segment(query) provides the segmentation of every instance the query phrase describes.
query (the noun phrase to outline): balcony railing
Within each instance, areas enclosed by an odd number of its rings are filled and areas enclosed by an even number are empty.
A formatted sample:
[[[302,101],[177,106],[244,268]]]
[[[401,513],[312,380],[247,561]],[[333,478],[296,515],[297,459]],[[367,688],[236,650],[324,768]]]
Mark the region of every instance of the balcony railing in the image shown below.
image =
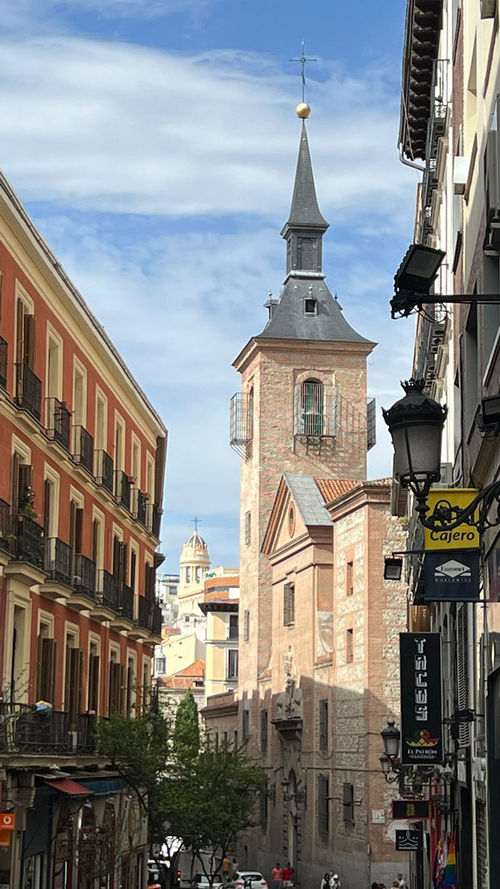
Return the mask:
[[[42,385],[41,381],[34,373],[29,366],[23,363],[15,363],[15,370],[16,381],[15,394],[15,398],[17,406],[29,412],[36,420],[40,421],[41,415],[41,391]]]
[[[138,622],[140,626],[146,629],[151,629],[151,618],[153,605],[148,599],[143,596],[138,596],[138,603],[139,606],[138,611]]]
[[[114,611],[119,611],[119,590],[117,581],[114,575],[103,569],[98,571],[98,590],[102,603]]]
[[[161,608],[158,604],[154,604],[152,614],[152,624],[151,628],[153,633],[157,636],[161,636],[162,620],[162,612]]]
[[[11,529],[11,551],[14,558],[19,561],[25,561],[36,567],[43,569],[44,565],[44,530],[42,526],[26,515],[22,514],[12,516]]]
[[[93,438],[87,430],[82,425],[75,425],[73,428],[73,457],[76,463],[84,467],[89,472],[93,475]]]
[[[47,398],[47,433],[48,437],[57,442],[69,451],[70,445],[70,437],[71,413],[65,403],[54,397]]]
[[[123,505],[126,509],[130,511],[130,503],[131,481],[124,471],[120,470],[115,470],[115,496],[119,504]]]
[[[134,617],[134,592],[133,588],[125,585],[123,585],[121,590],[120,599],[121,610],[122,614],[130,620],[133,621]]]
[[[92,599],[95,599],[96,587],[96,567],[94,561],[82,555],[75,555],[73,562],[73,585],[75,592],[85,595]]]
[[[21,703],[1,702],[0,707],[0,752],[9,752],[50,754],[55,753],[63,754],[96,752],[96,717],[88,714],[78,715],[76,721],[76,731],[70,731],[74,721],[69,713],[47,709],[38,711],[31,705]]]
[[[112,494],[113,492],[113,459],[108,455],[106,451],[100,449],[95,452],[95,479],[97,484],[102,486]]]
[[[0,337],[0,386],[6,389],[7,381],[7,365],[8,345],[6,340]]]
[[[158,506],[156,504],[153,506],[152,517],[152,531],[155,537],[159,538],[160,534],[161,518],[161,514]]]
[[[10,536],[11,532],[10,509],[10,504],[0,499],[0,547],[6,549],[10,549]]]
[[[58,538],[45,538],[45,570],[50,579],[67,585],[71,585],[73,581],[73,555],[71,547]]]
[[[140,490],[137,490],[137,512],[136,517],[139,522],[144,526],[146,526],[147,507],[149,498],[148,495]]]

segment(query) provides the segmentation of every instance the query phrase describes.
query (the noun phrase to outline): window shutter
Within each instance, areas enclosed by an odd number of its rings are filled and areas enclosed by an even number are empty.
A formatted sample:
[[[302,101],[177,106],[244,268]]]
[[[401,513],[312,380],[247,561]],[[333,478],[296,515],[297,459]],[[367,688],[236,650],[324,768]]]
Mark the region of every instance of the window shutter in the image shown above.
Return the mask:
[[[128,547],[126,543],[119,543],[119,580],[120,584],[126,584],[127,580]]]
[[[354,824],[354,786],[350,783],[343,783],[343,821],[347,824]]]
[[[38,699],[47,701],[54,706],[55,696],[55,684],[57,672],[57,641],[52,638],[43,638],[41,649],[41,679]]]
[[[268,710],[262,710],[261,713],[261,752],[266,754],[268,745]]]
[[[21,299],[18,299],[16,309],[16,354],[15,361],[18,363],[22,363],[24,359],[23,351],[24,333],[24,304]]]
[[[43,524],[46,538],[50,536],[50,528],[51,510],[52,506],[51,502],[52,488],[51,482],[47,479],[44,480],[44,503]]]
[[[43,637],[38,635],[37,646],[37,659],[36,663],[35,690],[36,701],[43,699],[42,692],[43,653]]]
[[[84,510],[80,508],[76,508],[75,513],[75,554],[82,554],[83,523],[83,518]]]
[[[457,613],[457,690],[458,698],[457,702],[459,711],[469,708],[469,686],[468,641],[468,634],[467,605],[463,604],[459,606]],[[458,740],[460,746],[470,746],[470,723],[460,723],[458,729]]]
[[[318,777],[318,808],[317,812],[318,816],[318,830],[320,834],[324,836],[328,834],[329,830],[329,779],[325,776],[320,774]]]
[[[320,750],[325,751],[328,747],[328,700],[324,699],[319,701],[319,744]]]
[[[11,502],[12,514],[16,515],[19,510],[19,475],[20,459],[18,453],[14,451],[12,458],[11,492]]]
[[[115,536],[113,536],[113,575],[117,580],[119,576],[120,564],[120,543],[119,539]]]
[[[137,557],[135,551],[131,549],[130,570],[130,585],[135,592],[136,574]]]
[[[24,340],[23,361],[31,370],[35,371],[35,316],[27,313],[24,317]]]
[[[88,710],[98,713],[98,701],[99,679],[99,673],[100,657],[92,653],[89,658],[89,666],[88,670],[89,674],[88,687]]]
[[[19,463],[18,468],[18,511],[25,502],[26,494],[28,488],[32,488],[33,472],[32,466],[28,464],[23,464]]]
[[[122,664],[118,664],[118,672],[117,670],[118,678],[118,712],[123,715],[124,703],[124,667]]]

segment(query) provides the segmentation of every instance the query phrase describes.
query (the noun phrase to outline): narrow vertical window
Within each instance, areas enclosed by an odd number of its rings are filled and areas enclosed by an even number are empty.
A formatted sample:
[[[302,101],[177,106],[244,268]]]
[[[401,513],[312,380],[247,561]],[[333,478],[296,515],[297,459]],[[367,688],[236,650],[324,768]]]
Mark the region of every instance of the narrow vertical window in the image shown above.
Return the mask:
[[[301,432],[305,435],[319,435],[323,434],[324,415],[324,388],[321,381],[314,379],[304,381],[301,388]]]
[[[353,663],[353,629],[349,628],[346,632],[346,663]]]
[[[343,783],[343,820],[345,824],[354,824],[354,786],[350,783]]]
[[[243,626],[243,638],[245,642],[249,640],[250,616],[249,610],[244,610],[243,619],[244,617]]]
[[[353,594],[354,590],[354,566],[353,561],[348,561],[346,564],[346,594],[349,596]]]
[[[328,746],[328,699],[323,699],[319,701],[319,747],[321,751],[327,750]]]
[[[251,542],[251,512],[246,510],[244,521],[244,539],[245,545],[249,545]]]
[[[324,775],[318,775],[318,797],[317,801],[318,807],[317,813],[318,817],[318,832],[323,836],[328,835],[329,831],[329,779]]]
[[[260,717],[261,721],[260,728],[261,729],[260,736],[260,745],[261,751],[264,755],[267,751],[268,745],[268,710],[261,710]]]
[[[288,626],[293,625],[295,620],[295,585],[292,583],[288,583],[284,585],[283,596],[283,625]]]

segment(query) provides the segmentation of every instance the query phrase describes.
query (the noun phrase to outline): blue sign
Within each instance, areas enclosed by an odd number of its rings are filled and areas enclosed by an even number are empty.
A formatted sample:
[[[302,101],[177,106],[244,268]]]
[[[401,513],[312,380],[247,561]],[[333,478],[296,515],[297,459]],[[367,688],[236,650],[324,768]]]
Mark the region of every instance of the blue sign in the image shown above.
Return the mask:
[[[424,562],[424,578],[425,582],[424,597],[426,602],[442,601],[475,602],[479,600],[479,551],[454,550],[426,552]]]

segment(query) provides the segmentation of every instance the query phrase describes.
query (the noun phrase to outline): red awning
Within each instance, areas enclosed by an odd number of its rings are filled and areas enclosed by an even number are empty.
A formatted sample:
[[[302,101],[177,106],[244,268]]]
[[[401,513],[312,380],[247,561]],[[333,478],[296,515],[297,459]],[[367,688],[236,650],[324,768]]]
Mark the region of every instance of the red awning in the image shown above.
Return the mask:
[[[69,779],[65,778],[64,779],[50,780],[45,780],[45,784],[67,795],[84,796],[89,796],[94,795],[94,791],[90,790],[82,785]]]

